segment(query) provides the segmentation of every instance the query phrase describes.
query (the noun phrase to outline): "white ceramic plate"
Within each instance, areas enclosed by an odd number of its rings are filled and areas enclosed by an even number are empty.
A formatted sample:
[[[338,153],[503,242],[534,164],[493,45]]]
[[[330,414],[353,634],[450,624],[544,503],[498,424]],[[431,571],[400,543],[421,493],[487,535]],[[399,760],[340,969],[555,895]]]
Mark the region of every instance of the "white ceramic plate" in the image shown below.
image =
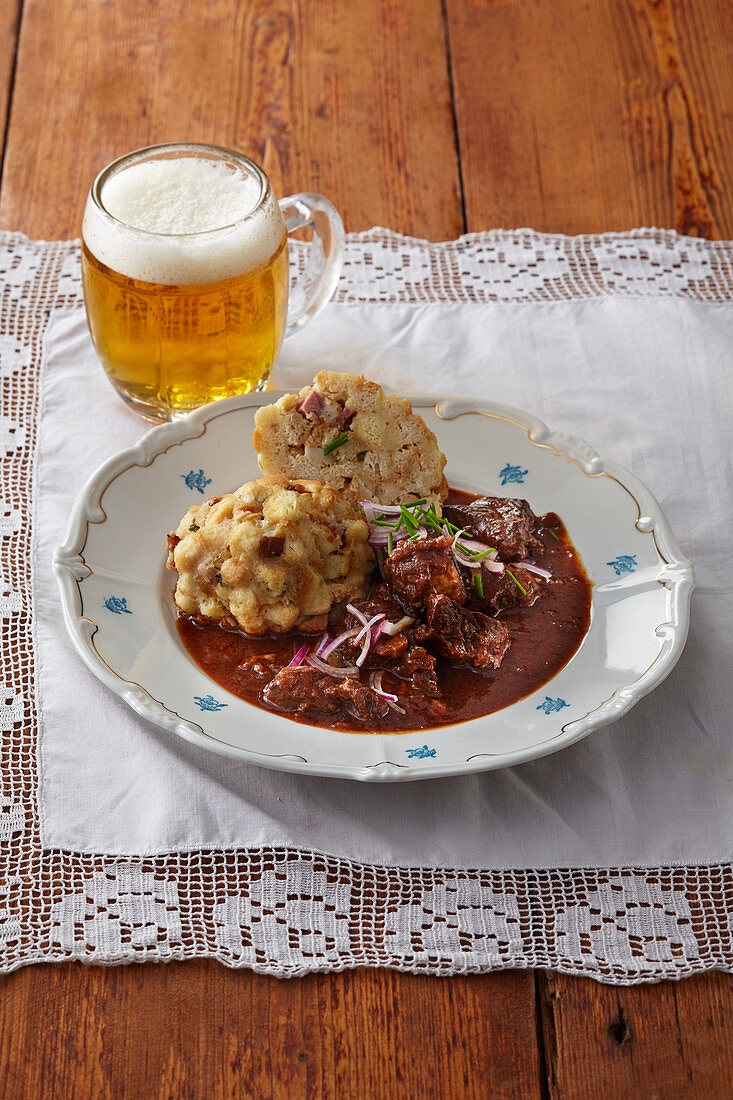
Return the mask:
[[[680,552],[657,500],[631,473],[601,458],[582,440],[552,431],[529,414],[490,402],[425,395],[410,396],[449,459],[445,475],[453,488],[526,498],[537,515],[553,510],[561,516],[593,583],[590,630],[572,660],[539,691],[494,714],[444,728],[410,733],[347,733],[303,724],[245,703],[208,678],[183,648],[176,631],[173,598],[174,576],[164,568],[166,536],[193,502],[229,491],[260,475],[251,443],[255,408],[278,398],[279,393],[235,398],[198,410],[185,419],[153,429],[136,446],[111,458],[93,475],[74,505],[65,543],[54,555],[66,624],[76,648],[93,673],[143,717],[205,748],[270,768],[371,781],[400,781],[468,773],[512,765],[557,751],[619,717],[664,679],[679,657],[687,635],[694,570]]]

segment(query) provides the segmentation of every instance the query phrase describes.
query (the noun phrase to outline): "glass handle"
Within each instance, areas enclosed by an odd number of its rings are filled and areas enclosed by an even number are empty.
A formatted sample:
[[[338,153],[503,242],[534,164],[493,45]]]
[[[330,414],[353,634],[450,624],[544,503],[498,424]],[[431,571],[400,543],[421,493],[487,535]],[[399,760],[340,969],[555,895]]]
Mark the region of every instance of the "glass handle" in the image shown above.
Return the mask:
[[[291,285],[287,324],[285,334],[286,338],[298,331],[329,301],[336,287],[342,267],[344,248],[344,227],[338,212],[329,200],[316,193],[300,193],[280,200],[279,204],[289,234],[300,228],[312,228],[313,242],[301,246],[296,252],[298,268],[295,280]],[[291,246],[291,257],[295,254]]]

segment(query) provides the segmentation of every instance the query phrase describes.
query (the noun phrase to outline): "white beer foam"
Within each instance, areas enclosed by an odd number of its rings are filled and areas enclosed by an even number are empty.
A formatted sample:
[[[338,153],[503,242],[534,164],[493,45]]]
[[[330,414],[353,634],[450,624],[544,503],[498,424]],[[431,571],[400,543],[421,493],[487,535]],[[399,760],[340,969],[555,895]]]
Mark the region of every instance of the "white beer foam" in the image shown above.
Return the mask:
[[[258,210],[260,183],[257,177],[233,170],[223,162],[189,157],[135,163],[111,176],[103,185],[102,203],[115,222],[106,217],[89,197],[85,211],[82,232],[86,246],[101,263],[125,276],[152,283],[183,285],[211,283],[236,276],[263,264],[279,249],[285,230],[280,209],[271,192]],[[174,234],[206,234],[202,237],[178,236]]]

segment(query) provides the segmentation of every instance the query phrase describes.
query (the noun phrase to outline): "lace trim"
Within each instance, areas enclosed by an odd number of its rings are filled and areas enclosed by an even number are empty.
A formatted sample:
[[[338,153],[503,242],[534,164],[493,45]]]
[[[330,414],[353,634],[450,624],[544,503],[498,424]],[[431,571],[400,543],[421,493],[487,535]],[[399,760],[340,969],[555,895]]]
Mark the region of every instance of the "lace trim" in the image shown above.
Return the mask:
[[[281,976],[366,965],[447,974],[522,967],[550,968],[626,985],[715,968],[733,970],[733,871],[727,866],[593,870],[490,870],[398,868],[371,866],[300,850],[195,851],[152,858],[119,858],[41,849],[37,800],[36,719],[31,620],[29,510],[39,408],[39,369],[46,326],[51,310],[81,306],[77,242],[33,242],[19,235],[0,233],[0,432],[2,504],[0,511],[0,609],[6,637],[0,661],[0,971],[34,962],[76,957],[100,964],[203,956]],[[660,230],[575,238],[539,235],[528,230],[474,234],[440,246],[378,230],[348,238],[347,261],[336,299],[343,302],[502,301],[555,301],[611,295],[673,295],[723,303],[733,298],[733,246],[693,240]]]

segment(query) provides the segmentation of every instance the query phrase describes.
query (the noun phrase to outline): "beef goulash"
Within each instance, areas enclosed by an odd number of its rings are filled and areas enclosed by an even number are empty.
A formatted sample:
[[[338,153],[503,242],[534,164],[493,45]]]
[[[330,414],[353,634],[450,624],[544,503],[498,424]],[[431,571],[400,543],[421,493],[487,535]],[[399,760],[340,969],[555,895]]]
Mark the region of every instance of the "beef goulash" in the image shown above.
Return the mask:
[[[411,408],[384,412],[377,385],[349,376],[323,373],[290,404],[284,399],[259,412],[254,444],[268,448],[269,459],[259,464],[271,475],[190,510],[169,538],[169,567],[177,573],[178,630],[184,646],[212,679],[248,702],[305,723],[349,731],[403,731],[447,726],[494,712],[537,690],[569,661],[589,627],[591,585],[558,515],[536,516],[525,500],[448,491],[443,479],[444,458],[432,455],[423,473],[411,462],[398,474],[399,435],[389,417],[406,417],[414,436],[430,446],[431,433],[422,436]],[[350,449],[328,485],[330,435],[356,431],[359,394],[369,396],[369,411],[386,425],[387,444],[378,466],[358,470],[365,434]],[[329,428],[316,435],[314,427],[329,407]],[[293,430],[291,415],[306,421],[305,436]],[[292,443],[302,437],[320,442]]]

